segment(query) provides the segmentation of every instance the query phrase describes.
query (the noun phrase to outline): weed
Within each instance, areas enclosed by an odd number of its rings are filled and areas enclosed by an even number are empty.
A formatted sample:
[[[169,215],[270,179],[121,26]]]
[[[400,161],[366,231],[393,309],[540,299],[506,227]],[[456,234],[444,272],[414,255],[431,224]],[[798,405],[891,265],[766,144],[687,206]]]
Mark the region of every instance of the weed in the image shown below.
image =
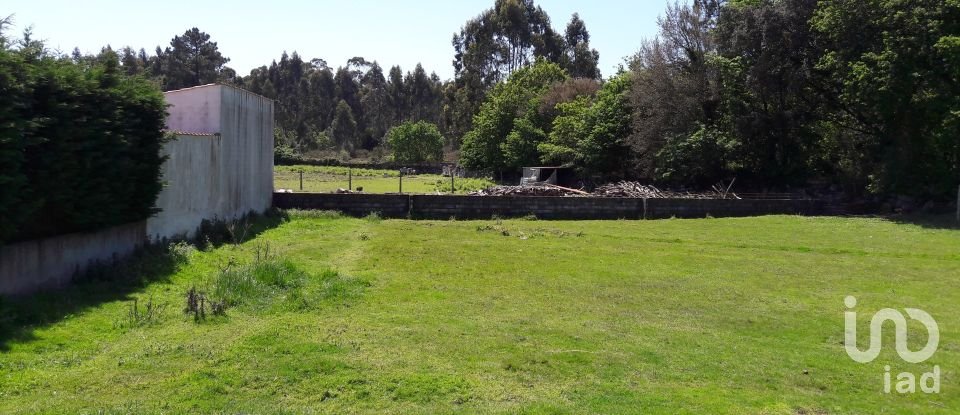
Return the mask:
[[[371,212],[366,216],[363,218],[368,222],[377,224],[382,221],[382,218],[380,212],[374,211],[375,212]]]
[[[526,215],[521,218],[521,220],[530,221],[536,221],[539,219],[538,218],[535,214],[531,213],[527,215]]]
[[[138,303],[138,299],[135,298],[131,303],[128,308],[122,319],[114,325],[119,328],[137,328],[156,324],[160,322],[162,313],[165,307],[163,304],[158,304],[154,303],[152,298],[148,299],[142,310]]]
[[[359,239],[362,241],[367,241],[371,238],[370,237],[367,233],[360,233],[359,235]]]
[[[241,221],[232,221],[227,224],[227,230],[233,245],[238,246],[245,241],[252,224],[245,219]]]
[[[500,224],[499,220],[497,225],[477,225],[477,232],[495,232],[500,234],[503,236],[510,236],[510,231],[505,227]]]
[[[176,242],[170,244],[168,247],[168,253],[173,261],[178,264],[185,264],[189,263],[190,256],[197,250],[194,246],[184,242]]]

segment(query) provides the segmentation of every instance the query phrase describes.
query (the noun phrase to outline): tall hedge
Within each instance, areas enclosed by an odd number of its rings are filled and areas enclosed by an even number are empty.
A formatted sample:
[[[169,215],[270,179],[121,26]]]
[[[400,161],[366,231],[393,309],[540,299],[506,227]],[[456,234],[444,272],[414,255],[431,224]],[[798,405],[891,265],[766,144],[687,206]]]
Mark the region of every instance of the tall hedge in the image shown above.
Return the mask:
[[[0,48],[0,218],[0,243],[73,232],[88,231],[144,219],[154,213],[155,200],[160,190],[161,147],[165,139],[164,130],[166,104],[158,87],[147,80],[122,74],[115,54],[108,52],[93,60],[78,62],[47,54],[40,49],[23,47],[19,49]]]

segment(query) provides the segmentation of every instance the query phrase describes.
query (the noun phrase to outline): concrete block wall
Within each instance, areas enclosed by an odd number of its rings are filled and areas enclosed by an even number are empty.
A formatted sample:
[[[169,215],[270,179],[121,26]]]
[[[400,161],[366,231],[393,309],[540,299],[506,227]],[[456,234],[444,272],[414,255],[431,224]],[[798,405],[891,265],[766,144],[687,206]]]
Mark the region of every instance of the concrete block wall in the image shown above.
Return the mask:
[[[377,212],[386,217],[398,218],[407,217],[410,210],[410,196],[404,195],[358,194],[323,194],[301,193],[275,193],[273,201],[275,207],[286,209],[326,210],[339,211],[351,216],[364,216],[374,212]]]
[[[633,219],[688,218],[752,216],[774,214],[793,214],[814,215],[822,213],[823,203],[815,200],[717,200],[671,199],[549,197],[490,197],[466,196],[335,194],[293,193],[276,193],[274,197],[274,206],[282,208],[337,210],[349,215],[362,216],[376,211],[387,217],[402,218],[406,217],[426,219],[486,219],[496,215],[504,217],[516,217],[532,214],[543,219]]]
[[[647,199],[645,218],[650,219],[661,219],[673,217],[682,218],[702,218],[707,216],[720,217],[735,217],[780,214],[790,214],[813,215],[821,214],[823,203],[816,200],[726,200],[704,199]]]
[[[643,199],[615,198],[514,197],[449,196],[413,195],[411,199],[411,216],[416,218],[437,219],[446,219],[453,217],[460,219],[474,219],[489,218],[493,215],[513,217],[533,214],[542,219],[641,219],[643,215]]]

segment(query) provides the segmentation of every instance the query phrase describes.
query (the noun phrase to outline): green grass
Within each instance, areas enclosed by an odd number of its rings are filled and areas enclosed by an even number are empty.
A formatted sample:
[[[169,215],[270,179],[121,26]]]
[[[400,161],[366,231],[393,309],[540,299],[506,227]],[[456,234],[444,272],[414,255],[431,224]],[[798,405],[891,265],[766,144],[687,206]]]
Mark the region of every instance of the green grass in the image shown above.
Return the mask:
[[[341,189],[349,189],[348,167],[332,166],[276,166],[274,172],[275,189],[290,189],[300,192],[300,171],[303,170],[303,192],[331,192]],[[400,191],[399,171],[395,170],[353,169],[352,185],[354,190],[362,188],[365,193],[396,193]],[[425,194],[450,193],[450,178],[432,174],[422,174],[403,177],[403,193]],[[494,184],[489,180],[457,178],[454,183],[457,195],[486,188]]]
[[[538,413],[949,414],[960,409],[960,312],[960,232],[925,223],[920,225],[876,219],[807,218],[787,216],[735,219],[582,222],[520,221],[417,221],[343,218],[331,213],[293,212],[291,220],[271,229],[258,229],[249,243],[187,253],[188,260],[135,284],[95,283],[76,287],[73,295],[55,294],[4,306],[5,330],[0,338],[0,413],[315,413]],[[870,315],[881,308],[921,308],[935,317],[941,329],[940,349],[930,361],[912,366],[898,359],[887,334],[881,358],[870,364],[854,363],[843,351],[843,298],[849,294],[859,298],[861,345]],[[223,316],[198,322],[183,312],[185,294],[192,286],[215,287],[228,266],[252,272],[255,288],[230,287],[239,300]],[[939,364],[943,374],[940,395],[882,395],[883,366],[889,364],[894,370],[918,373]],[[165,305],[147,324],[125,325],[133,299]],[[258,253],[268,245],[277,262],[257,272]],[[926,338],[913,330],[910,347],[918,350]],[[289,303],[293,291],[303,302]]]

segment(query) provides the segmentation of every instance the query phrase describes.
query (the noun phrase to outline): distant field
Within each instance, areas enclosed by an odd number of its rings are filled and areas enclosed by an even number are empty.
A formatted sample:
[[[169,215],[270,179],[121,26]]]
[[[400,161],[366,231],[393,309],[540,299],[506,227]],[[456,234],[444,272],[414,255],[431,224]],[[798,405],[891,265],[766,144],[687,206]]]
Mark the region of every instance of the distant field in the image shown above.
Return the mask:
[[[91,283],[73,291],[5,305],[0,313],[0,413],[430,413],[879,414],[955,414],[960,408],[960,288],[960,230],[875,219],[808,218],[788,216],[733,219],[581,222],[565,221],[420,221],[341,218],[330,214],[305,212],[270,228],[254,227],[254,240],[207,251],[188,251],[178,267],[165,263],[125,270],[134,279],[151,270],[155,275],[143,284]],[[880,359],[867,365],[854,362],[843,351],[845,296],[857,295],[862,348],[871,314],[882,308],[921,308],[935,317],[941,328],[940,350],[929,362],[911,365],[897,358],[890,329]],[[939,364],[943,372],[941,394],[881,394],[884,365],[920,374]],[[212,291],[213,287],[241,303],[199,323],[183,312],[189,288]],[[261,262],[266,248],[285,262],[258,272],[252,281],[220,271]],[[151,318],[130,316],[134,299],[142,311],[148,301],[162,306]],[[910,348],[917,351],[927,339],[918,333],[908,339]]]
[[[348,168],[336,166],[276,166],[274,173],[275,189],[290,189],[300,192],[300,171],[303,170],[303,192],[333,192],[339,189],[348,189],[350,185]],[[352,190],[362,189],[365,193],[396,193],[400,191],[399,171],[393,170],[353,169]],[[427,194],[450,193],[451,187],[450,178],[431,174],[403,176],[403,193]],[[480,179],[458,179],[454,181],[457,193],[464,193],[492,186],[492,182]]]

